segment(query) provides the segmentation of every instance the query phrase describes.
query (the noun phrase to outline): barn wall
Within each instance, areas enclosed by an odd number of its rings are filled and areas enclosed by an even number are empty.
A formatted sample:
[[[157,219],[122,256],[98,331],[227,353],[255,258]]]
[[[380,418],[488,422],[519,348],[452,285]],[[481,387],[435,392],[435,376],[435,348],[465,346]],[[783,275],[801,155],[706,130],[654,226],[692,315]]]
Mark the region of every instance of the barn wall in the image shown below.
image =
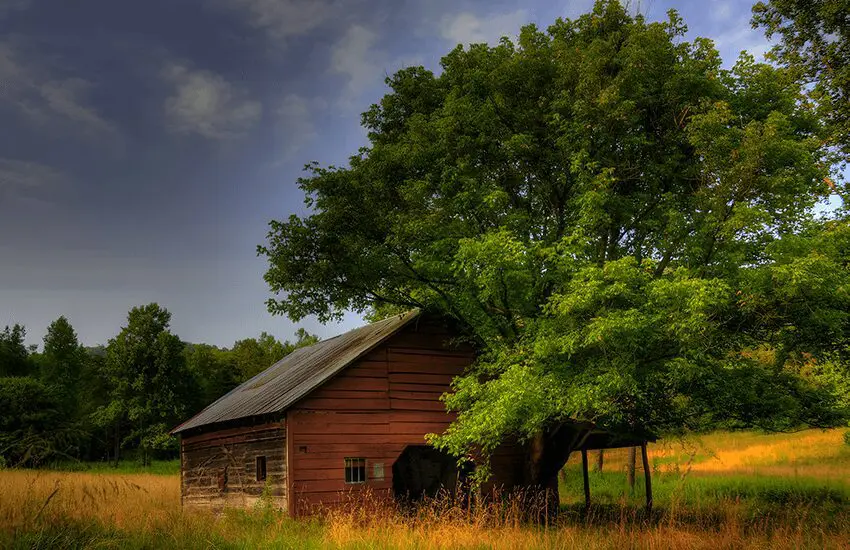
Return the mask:
[[[448,344],[449,335],[439,326],[413,323],[385,343],[332,379],[289,410],[287,416],[291,453],[291,510],[295,513],[307,512],[315,504],[332,505],[366,489],[382,497],[392,493],[392,464],[407,445],[425,445],[424,434],[442,432],[454,418],[445,411],[439,396],[450,388],[450,381],[472,363],[473,355],[469,348],[458,348]],[[367,484],[346,484],[344,478],[344,461],[346,457],[367,458]],[[373,479],[375,464],[383,466],[383,479]],[[512,472],[513,464],[499,462],[500,470]],[[509,463],[513,455],[504,456]]]
[[[283,421],[250,426],[242,426],[181,437],[181,496],[184,506],[200,508],[247,507],[257,502],[268,484],[269,494],[275,506],[281,509],[287,509],[286,450],[285,427]],[[258,456],[266,456],[266,481],[256,481],[256,460]]]

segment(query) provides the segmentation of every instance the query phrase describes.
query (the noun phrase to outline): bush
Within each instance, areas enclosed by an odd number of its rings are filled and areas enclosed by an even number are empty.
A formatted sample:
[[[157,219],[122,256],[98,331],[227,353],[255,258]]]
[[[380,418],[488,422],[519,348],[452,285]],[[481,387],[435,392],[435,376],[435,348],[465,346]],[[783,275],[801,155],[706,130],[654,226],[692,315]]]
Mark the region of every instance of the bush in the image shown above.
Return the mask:
[[[843,438],[846,445],[850,446],[850,431],[849,429],[846,433],[845,431]]]

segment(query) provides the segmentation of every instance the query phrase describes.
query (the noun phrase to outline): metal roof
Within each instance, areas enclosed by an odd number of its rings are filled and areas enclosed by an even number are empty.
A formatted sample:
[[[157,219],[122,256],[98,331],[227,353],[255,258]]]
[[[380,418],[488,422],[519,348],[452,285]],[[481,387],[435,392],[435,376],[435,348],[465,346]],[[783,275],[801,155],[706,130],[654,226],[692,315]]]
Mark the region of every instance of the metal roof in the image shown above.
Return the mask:
[[[232,390],[190,419],[173,429],[171,434],[202,426],[254,416],[282,412],[349,365],[376,347],[419,315],[418,309],[402,315],[397,315],[350,331],[343,334],[294,351],[267,369]]]

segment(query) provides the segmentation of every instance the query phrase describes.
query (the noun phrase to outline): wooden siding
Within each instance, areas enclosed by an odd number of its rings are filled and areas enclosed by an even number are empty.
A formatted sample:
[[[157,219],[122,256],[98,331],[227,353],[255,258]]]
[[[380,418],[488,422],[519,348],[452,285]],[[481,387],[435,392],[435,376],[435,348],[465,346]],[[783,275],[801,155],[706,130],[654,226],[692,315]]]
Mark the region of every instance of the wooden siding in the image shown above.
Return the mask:
[[[271,498],[277,507],[287,510],[286,475],[287,470],[285,457],[286,441],[284,423],[277,422],[251,426],[246,426],[186,436],[181,439],[181,500],[185,506],[220,509],[226,506],[247,507],[258,501],[268,483]],[[260,456],[266,457],[266,481],[256,481],[256,459]],[[227,472],[227,484],[222,487],[225,468]]]
[[[448,334],[438,326],[414,323],[365,356],[291,408],[286,415],[293,453],[290,458],[293,514],[307,513],[314,504],[333,505],[349,497],[345,494],[369,489],[379,497],[392,495],[392,464],[408,445],[425,445],[425,434],[443,431],[453,419],[446,411],[438,396],[449,390],[451,380],[473,361],[472,351],[447,345]],[[344,461],[346,457],[366,458],[367,483],[345,484]],[[372,479],[375,463],[383,464],[384,480]]]

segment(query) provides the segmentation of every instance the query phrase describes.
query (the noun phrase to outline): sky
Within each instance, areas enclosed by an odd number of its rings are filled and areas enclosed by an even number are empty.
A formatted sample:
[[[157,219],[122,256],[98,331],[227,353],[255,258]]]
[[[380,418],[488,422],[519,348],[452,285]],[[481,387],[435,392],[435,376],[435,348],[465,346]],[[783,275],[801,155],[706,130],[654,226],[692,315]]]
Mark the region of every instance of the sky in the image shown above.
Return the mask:
[[[264,331],[289,340],[298,326],[327,338],[363,323],[352,313],[341,322],[324,326],[309,318],[296,324],[266,311],[265,259],[256,256],[256,246],[264,242],[270,220],[306,212],[296,181],[307,161],[341,165],[367,141],[359,116],[385,92],[384,77],[405,66],[422,65],[437,72],[440,58],[459,43],[496,42],[502,35],[515,36],[523,24],[533,22],[544,28],[560,17],[574,17],[589,10],[592,0],[534,0],[527,2],[472,0],[180,0],[114,1],[0,0],[0,326],[17,322],[26,326],[28,344],[40,343],[48,324],[60,315],[67,316],[85,345],[104,344],[120,330],[131,307],[154,301],[172,311],[172,329],[184,340],[226,346]],[[631,3],[650,19],[663,19],[670,7],[678,10],[689,27],[689,37],[712,37],[728,66],[743,48],[760,57],[769,47],[761,32],[750,28],[750,1],[658,0]]]

